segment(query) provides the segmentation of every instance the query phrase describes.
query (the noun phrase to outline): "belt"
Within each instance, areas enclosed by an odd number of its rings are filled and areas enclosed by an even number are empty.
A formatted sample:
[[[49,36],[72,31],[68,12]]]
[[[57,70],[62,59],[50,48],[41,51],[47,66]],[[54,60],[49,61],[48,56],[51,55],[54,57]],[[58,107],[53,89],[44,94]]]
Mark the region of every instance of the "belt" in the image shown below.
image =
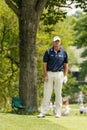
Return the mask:
[[[62,72],[64,70],[49,70],[52,72]]]

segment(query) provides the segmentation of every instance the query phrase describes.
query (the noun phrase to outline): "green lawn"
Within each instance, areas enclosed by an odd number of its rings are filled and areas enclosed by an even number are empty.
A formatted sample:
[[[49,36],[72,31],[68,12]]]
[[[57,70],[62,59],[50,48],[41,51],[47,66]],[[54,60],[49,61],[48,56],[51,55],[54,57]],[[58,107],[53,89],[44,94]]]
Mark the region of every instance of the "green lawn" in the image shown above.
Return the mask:
[[[44,118],[43,119],[37,118],[37,115],[22,115],[7,113],[0,113],[0,130],[86,130],[87,128],[87,115],[81,115],[80,116],[78,107],[72,107],[71,105],[72,109],[71,107],[71,112],[69,116],[63,116],[60,118],[54,118],[56,117],[52,115],[52,113],[48,116],[47,116]]]

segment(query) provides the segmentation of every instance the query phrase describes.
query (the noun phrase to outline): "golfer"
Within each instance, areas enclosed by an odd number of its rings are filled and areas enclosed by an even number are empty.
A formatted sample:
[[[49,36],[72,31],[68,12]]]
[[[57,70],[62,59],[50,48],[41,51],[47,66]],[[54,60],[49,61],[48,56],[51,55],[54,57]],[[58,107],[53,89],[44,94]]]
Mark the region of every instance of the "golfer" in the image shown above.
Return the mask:
[[[48,50],[47,49],[43,57],[43,63],[44,79],[44,94],[42,103],[41,108],[41,113],[37,116],[40,118],[42,118],[46,116],[50,101],[53,89],[54,89],[55,95],[55,117],[57,118],[61,117],[62,103],[62,88],[63,82],[66,83],[67,81],[68,65],[68,59],[67,52],[63,49],[61,47],[61,40],[59,36],[55,36],[53,39],[53,47]]]

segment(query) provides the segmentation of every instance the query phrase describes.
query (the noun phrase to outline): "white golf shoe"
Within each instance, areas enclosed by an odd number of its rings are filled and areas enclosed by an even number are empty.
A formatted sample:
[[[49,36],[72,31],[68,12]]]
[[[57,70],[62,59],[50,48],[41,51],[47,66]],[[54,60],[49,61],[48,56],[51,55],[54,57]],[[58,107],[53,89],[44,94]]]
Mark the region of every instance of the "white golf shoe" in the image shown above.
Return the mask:
[[[36,117],[40,118],[44,118],[45,116],[45,114],[41,113]]]

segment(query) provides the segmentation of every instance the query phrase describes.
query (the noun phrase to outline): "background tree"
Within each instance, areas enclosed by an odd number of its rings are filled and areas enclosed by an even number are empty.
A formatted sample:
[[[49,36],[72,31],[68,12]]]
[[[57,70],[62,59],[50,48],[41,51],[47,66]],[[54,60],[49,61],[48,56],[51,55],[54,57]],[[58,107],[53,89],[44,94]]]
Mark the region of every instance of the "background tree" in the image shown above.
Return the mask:
[[[86,64],[87,66],[87,46],[86,48],[87,44],[87,21],[86,23],[87,19],[87,17],[85,14],[81,15],[80,19],[79,17],[74,28],[76,32],[76,33],[75,37],[76,35],[75,40],[75,44],[77,47],[78,48],[84,48],[84,50],[81,55],[81,56],[84,60],[80,65],[81,70],[80,68],[81,76],[80,75],[81,79],[83,76],[83,80],[86,76],[87,74]]]

